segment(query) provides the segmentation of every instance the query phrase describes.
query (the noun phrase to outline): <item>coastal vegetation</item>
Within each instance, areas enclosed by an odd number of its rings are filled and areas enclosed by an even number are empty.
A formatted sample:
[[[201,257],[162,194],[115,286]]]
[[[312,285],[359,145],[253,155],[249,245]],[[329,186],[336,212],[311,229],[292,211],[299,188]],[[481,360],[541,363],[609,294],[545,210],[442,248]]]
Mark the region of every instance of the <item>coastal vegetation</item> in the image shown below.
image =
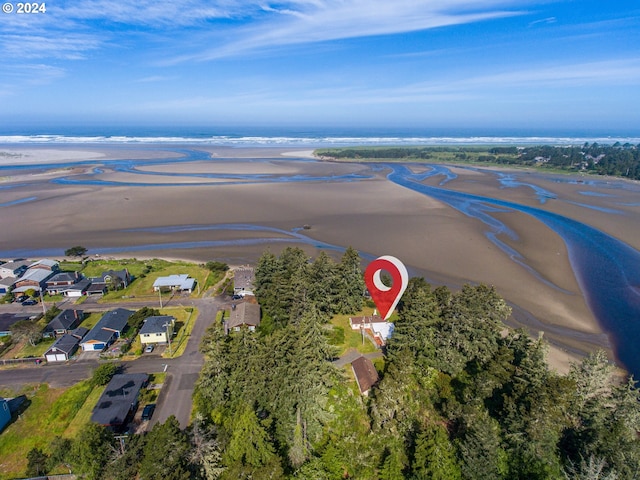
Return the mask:
[[[436,146],[414,147],[354,147],[319,149],[314,152],[316,156],[324,159],[368,161],[392,161],[436,163],[474,163],[486,165],[501,165],[533,167],[571,172],[580,172],[615,176],[640,180],[640,145],[624,144],[617,142],[612,145],[603,145],[596,143],[586,143],[580,146],[552,146],[548,145],[526,146]]]

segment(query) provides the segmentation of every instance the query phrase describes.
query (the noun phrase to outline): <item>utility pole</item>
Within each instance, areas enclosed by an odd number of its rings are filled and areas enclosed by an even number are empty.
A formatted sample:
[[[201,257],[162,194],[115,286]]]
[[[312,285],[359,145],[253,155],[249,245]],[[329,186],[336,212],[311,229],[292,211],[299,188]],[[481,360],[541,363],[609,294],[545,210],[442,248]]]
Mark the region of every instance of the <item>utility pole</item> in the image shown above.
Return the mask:
[[[162,301],[161,291],[161,287],[158,287],[159,298],[160,308],[161,309],[163,308]]]
[[[40,294],[40,298],[43,311],[43,314],[46,314],[46,307],[44,301],[42,290],[42,287],[40,287],[39,294]]]
[[[173,355],[172,354],[171,345],[171,337],[169,327],[171,324],[172,323],[168,322],[163,325],[165,326],[167,331],[167,335],[169,350],[169,356]]]

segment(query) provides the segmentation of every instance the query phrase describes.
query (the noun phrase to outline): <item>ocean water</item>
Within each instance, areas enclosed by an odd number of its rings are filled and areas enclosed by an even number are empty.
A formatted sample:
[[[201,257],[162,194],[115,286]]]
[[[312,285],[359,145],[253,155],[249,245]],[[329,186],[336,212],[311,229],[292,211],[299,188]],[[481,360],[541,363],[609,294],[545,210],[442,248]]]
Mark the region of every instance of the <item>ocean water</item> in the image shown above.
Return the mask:
[[[310,147],[360,145],[472,145],[530,144],[580,145],[586,142],[604,144],[623,143],[640,144],[640,132],[620,132],[543,131],[531,132],[516,130],[469,129],[318,127],[311,128],[291,127],[195,127],[191,126],[153,127],[128,126],[124,127],[96,126],[32,126],[0,127],[0,144],[142,144],[146,143],[165,144],[199,144],[229,146],[264,147],[273,146]]]

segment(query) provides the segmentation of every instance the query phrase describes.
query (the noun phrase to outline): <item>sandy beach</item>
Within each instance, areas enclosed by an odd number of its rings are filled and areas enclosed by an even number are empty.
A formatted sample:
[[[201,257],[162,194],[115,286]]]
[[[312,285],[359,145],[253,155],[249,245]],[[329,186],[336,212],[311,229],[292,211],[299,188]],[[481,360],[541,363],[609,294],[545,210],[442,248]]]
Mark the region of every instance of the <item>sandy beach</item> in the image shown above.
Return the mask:
[[[195,261],[222,260],[232,264],[253,263],[267,247],[276,253],[290,244],[300,246],[311,255],[317,255],[319,246],[354,247],[365,255],[395,255],[407,265],[411,274],[423,276],[434,285],[445,284],[457,289],[464,283],[490,283],[515,307],[511,325],[528,327],[535,336],[541,329],[553,347],[549,357],[554,367],[562,372],[580,355],[599,347],[608,347],[607,339],[586,304],[568,260],[567,248],[561,238],[540,222],[523,213],[508,211],[492,214],[516,233],[514,239],[502,233],[497,237],[519,254],[536,275],[511,259],[487,237],[487,226],[443,203],[387,181],[385,172],[360,164],[308,161],[311,152],[298,149],[192,147],[208,154],[206,160],[186,161],[176,149],[160,146],[110,148],[101,146],[22,148],[0,145],[0,210],[4,224],[1,251],[36,253],[47,249],[61,252],[73,245],[84,245],[90,253],[111,247],[109,255],[181,258]],[[612,189],[605,183],[587,186],[579,182],[555,181],[547,175],[528,174],[527,181],[553,193],[557,197],[541,205],[530,187],[504,188],[493,173],[455,167],[457,178],[446,184],[446,188],[542,208],[587,223],[640,249],[640,227],[637,190]],[[116,168],[106,160],[139,159],[133,168]],[[153,162],[181,157],[181,162]],[[27,164],[38,164],[39,168],[23,169]],[[425,181],[437,185],[437,178]],[[305,224],[312,228],[297,231]]]

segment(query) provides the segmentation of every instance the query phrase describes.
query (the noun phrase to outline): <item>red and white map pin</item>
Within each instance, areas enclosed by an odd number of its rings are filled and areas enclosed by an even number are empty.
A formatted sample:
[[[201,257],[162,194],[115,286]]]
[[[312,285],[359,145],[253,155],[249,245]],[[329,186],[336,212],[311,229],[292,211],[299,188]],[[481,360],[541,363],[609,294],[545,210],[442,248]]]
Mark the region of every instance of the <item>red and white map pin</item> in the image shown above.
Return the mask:
[[[370,294],[376,306],[384,320],[388,319],[393,312],[404,292],[408,284],[408,273],[406,268],[400,260],[392,256],[385,255],[378,258],[370,263],[365,270],[364,277],[365,283]],[[392,280],[392,286],[387,286],[382,282],[381,273],[383,270],[388,272],[391,276]]]

